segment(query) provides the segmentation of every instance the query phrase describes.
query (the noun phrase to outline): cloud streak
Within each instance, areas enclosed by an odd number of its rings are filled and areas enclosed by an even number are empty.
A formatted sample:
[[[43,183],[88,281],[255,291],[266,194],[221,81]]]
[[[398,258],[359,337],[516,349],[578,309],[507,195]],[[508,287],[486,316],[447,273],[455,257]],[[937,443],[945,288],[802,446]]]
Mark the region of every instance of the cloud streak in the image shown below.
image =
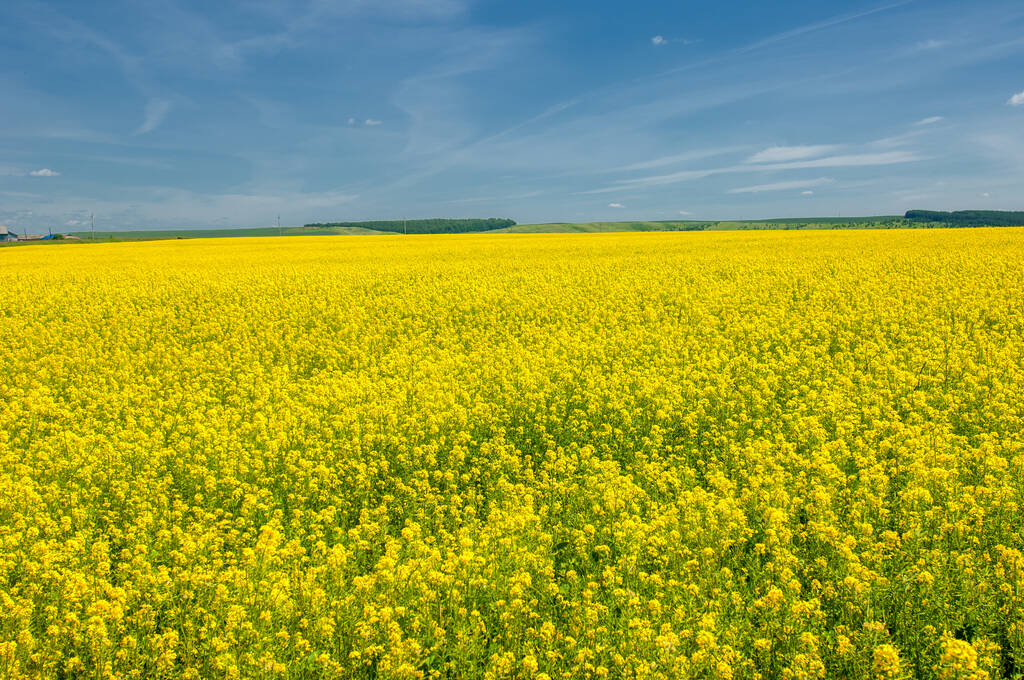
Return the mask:
[[[756,185],[731,189],[727,193],[732,194],[755,193],[801,189],[820,186],[834,182],[834,179],[822,177],[817,179],[788,181]]]
[[[144,120],[134,133],[137,136],[146,134],[155,130],[162,124],[170,110],[172,104],[168,101],[163,99],[152,99],[147,103],[146,107]]]
[[[748,52],[782,42],[786,42],[809,33],[815,32],[850,22],[911,4],[912,0],[900,0],[902,1],[876,7],[868,10],[840,15],[818,22],[809,24],[787,31],[773,35],[742,48],[738,52],[743,53]]]
[[[680,38],[669,39],[660,34],[653,37],[650,39],[652,46],[659,47],[671,44],[689,45],[693,42],[691,40]]]
[[[755,164],[784,162],[817,157],[834,151],[841,147],[834,145],[808,145],[806,146],[779,146],[771,147],[753,155],[746,162]]]
[[[864,167],[893,165],[927,160],[915,151],[892,151],[890,152],[836,155],[813,159],[764,164],[741,163],[737,165],[706,169],[686,170],[674,173],[637,178],[617,180],[614,186],[580,192],[582,194],[595,194],[610,193],[627,189],[635,189],[668,185],[710,177],[716,175],[765,171],[779,171],[818,168]]]
[[[744,145],[734,145],[721,147],[690,151],[658,158],[609,169],[608,171],[633,171],[679,164],[694,160],[699,160],[712,157],[745,151],[751,147]]]
[[[784,170],[814,168],[856,167],[893,165],[928,160],[914,151],[892,151],[890,152],[838,155],[823,158],[765,165],[757,167],[768,170]]]

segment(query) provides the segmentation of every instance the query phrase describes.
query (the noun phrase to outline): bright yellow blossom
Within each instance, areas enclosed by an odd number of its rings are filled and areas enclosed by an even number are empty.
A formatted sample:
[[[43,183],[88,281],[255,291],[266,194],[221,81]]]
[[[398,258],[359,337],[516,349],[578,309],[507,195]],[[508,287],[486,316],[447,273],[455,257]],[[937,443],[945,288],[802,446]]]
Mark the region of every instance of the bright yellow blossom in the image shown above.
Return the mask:
[[[972,230],[334,237],[0,247],[0,678],[352,679],[799,678],[974,680],[1000,676],[1024,657],[1024,559],[1022,544],[1024,457],[1024,229]]]

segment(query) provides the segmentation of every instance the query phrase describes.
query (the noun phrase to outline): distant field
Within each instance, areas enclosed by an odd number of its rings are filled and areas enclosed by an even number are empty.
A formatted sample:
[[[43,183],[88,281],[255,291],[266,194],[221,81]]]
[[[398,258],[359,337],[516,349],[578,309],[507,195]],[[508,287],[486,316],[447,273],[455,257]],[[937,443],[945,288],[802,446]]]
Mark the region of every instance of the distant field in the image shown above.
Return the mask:
[[[650,231],[690,231],[706,229],[715,222],[695,222],[677,221],[667,222],[645,221],[631,221],[627,222],[556,223],[516,225],[512,227],[496,230],[491,233],[568,233],[591,232],[627,232]]]
[[[926,223],[909,221],[900,216],[888,216],[844,217],[781,218],[758,220],[693,221],[641,221],[523,224],[479,233],[501,234],[627,232],[682,231],[860,229],[897,228],[929,228],[950,226],[939,223]],[[195,228],[152,230],[97,231],[94,238],[98,241],[127,241],[208,238],[320,235],[380,235],[391,233],[362,227],[307,226],[278,228],[274,227],[212,229]],[[72,233],[87,242],[94,237],[89,231]]]
[[[498,230],[492,233],[565,233],[610,232],[671,231],[739,230],[790,229],[890,228],[900,226],[912,226],[902,218],[895,216],[871,216],[865,217],[831,218],[781,218],[760,220],[706,221],[641,221],[525,224]]]
[[[213,229],[194,228],[188,229],[95,231],[95,240],[120,241],[155,240],[197,238],[260,237],[272,236],[372,234],[382,234],[383,232],[362,228],[316,227],[284,227],[280,230],[276,227],[261,227],[257,228],[235,228]],[[73,235],[89,241],[94,237],[89,231],[73,232]]]

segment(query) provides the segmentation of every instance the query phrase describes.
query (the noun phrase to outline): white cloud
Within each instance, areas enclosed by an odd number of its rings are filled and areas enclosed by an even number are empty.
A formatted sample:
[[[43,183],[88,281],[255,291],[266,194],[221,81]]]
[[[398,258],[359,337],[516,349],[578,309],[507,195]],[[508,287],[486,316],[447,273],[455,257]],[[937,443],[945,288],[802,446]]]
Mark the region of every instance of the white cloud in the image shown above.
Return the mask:
[[[353,126],[357,124],[358,123],[357,119],[353,117],[349,117],[347,121],[348,125]]]
[[[944,116],[933,116],[925,118],[914,123],[915,126],[924,126],[933,124],[944,120]]]
[[[915,49],[922,51],[936,49],[943,47],[948,44],[946,41],[932,39],[919,42],[915,45]]]
[[[802,146],[774,146],[757,153],[750,157],[746,162],[751,163],[771,163],[784,162],[817,157],[833,151],[839,147],[833,145],[806,145]]]
[[[142,135],[150,132],[157,128],[162,123],[170,109],[171,105],[170,101],[159,99],[150,99],[146,106],[145,119],[138,129],[133,133],[136,135]]]
[[[772,164],[760,166],[760,168],[771,170],[803,169],[810,168],[841,167],[857,167],[881,165],[890,165],[925,160],[925,158],[912,151],[892,151],[892,152],[840,155],[808,160]]]
[[[623,180],[616,180],[615,186],[579,192],[583,194],[597,194],[621,191],[624,187],[629,189],[644,186],[655,186],[671,184],[683,181],[702,178],[727,172],[735,172],[740,169],[736,168],[724,168],[700,170],[688,170],[662,175],[652,176]]]
[[[815,192],[812,190],[806,190],[800,193],[805,196],[809,196],[814,195]]]
[[[747,193],[757,193],[771,191],[779,191],[814,187],[833,182],[834,180],[824,177],[811,180],[801,180],[789,181],[765,184],[743,187],[730,190],[728,193],[732,194]]]
[[[38,177],[53,177],[60,176],[61,173],[48,168],[43,168],[38,170],[34,170],[29,173],[31,176]]]
[[[646,169],[681,163],[692,160],[697,160],[705,158],[749,150],[748,146],[726,146],[721,147],[697,150],[658,158],[611,169],[612,170],[628,171]]]
[[[683,210],[679,210],[678,212],[680,215],[687,216],[691,216],[694,214],[691,212]]]
[[[693,44],[694,41],[686,38],[666,38],[661,35],[657,35],[651,38],[652,45],[658,47],[670,44],[687,45]]]
[[[613,208],[617,208],[617,209],[626,207],[623,204],[619,203],[614,203],[608,203],[608,207]]]
[[[597,194],[617,192],[643,187],[660,186],[725,174],[746,173],[765,171],[788,170],[815,168],[877,166],[898,164],[926,160],[926,158],[912,151],[892,151],[890,152],[840,155],[814,159],[755,165],[747,163],[731,166],[698,170],[687,170],[669,174],[619,180],[613,186],[580,192],[582,194]]]
[[[365,124],[365,125],[370,126],[378,126],[383,124],[383,121],[375,119],[369,118],[371,119],[366,119]]]
[[[1024,92],[1019,92],[1021,93],[1016,94],[1009,99],[1007,103],[1011,106],[1019,106],[1024,105]]]

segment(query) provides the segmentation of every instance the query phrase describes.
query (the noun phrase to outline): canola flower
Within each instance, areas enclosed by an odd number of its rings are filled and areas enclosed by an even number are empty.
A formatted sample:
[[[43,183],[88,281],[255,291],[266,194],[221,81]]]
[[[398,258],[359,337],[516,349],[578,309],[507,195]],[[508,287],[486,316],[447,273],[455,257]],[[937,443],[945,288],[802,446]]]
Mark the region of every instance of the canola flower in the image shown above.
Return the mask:
[[[0,249],[0,529],[0,678],[751,678],[996,678],[1024,673],[1024,435],[1024,230],[238,239]]]

